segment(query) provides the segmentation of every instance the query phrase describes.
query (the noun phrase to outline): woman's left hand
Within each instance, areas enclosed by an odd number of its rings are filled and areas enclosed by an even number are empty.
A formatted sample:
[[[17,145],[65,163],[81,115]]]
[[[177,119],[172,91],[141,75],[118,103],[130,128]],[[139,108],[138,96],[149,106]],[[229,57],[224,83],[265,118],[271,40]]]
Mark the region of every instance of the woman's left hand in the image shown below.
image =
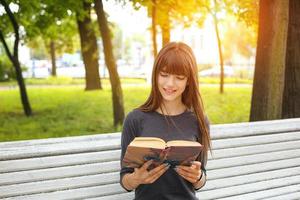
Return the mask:
[[[202,172],[201,169],[201,162],[197,161],[194,161],[191,166],[187,166],[179,165],[175,168],[176,172],[182,177],[193,184],[197,183],[200,177]]]

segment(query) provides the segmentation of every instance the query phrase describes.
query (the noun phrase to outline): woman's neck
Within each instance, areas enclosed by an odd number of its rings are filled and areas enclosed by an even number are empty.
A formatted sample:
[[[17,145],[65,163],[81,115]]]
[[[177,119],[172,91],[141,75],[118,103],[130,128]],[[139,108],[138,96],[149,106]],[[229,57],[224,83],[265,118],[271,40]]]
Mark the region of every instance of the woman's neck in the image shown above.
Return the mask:
[[[186,106],[180,101],[178,102],[174,102],[175,101],[171,102],[163,102],[159,108],[155,110],[158,112],[162,114],[171,115],[177,115],[182,113],[186,110]]]

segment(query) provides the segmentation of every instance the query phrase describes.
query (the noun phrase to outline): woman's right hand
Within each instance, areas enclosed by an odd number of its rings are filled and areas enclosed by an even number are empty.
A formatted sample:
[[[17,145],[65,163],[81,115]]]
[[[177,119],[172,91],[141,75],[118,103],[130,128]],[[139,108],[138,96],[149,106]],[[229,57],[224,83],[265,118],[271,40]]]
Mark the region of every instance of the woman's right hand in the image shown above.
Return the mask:
[[[150,160],[145,163],[144,163],[142,167],[138,168],[135,168],[133,173],[126,174],[122,179],[123,185],[128,190],[132,190],[136,188],[141,184],[150,184],[154,182],[165,172],[169,169],[169,165],[167,164],[162,164],[149,171],[147,170],[149,166],[153,163],[153,160]]]
[[[132,178],[136,180],[138,184],[150,184],[154,182],[164,173],[169,169],[170,165],[168,164],[162,164],[149,171],[147,170],[149,166],[153,163],[153,160],[148,160],[150,161],[145,162],[142,167],[138,168],[135,168],[133,173],[132,174]]]

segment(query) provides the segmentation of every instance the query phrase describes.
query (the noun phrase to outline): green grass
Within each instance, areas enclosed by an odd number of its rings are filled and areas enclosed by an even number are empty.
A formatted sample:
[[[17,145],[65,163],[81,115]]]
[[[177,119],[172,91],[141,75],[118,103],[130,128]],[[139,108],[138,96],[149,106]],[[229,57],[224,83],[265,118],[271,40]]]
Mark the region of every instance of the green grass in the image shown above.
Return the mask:
[[[26,86],[27,85],[84,85],[85,83],[85,79],[81,78],[74,78],[61,76],[59,77],[39,78],[31,78],[25,79]],[[146,80],[142,78],[121,78],[121,83],[125,84],[129,84],[133,83],[137,84],[146,83]],[[10,80],[12,81],[0,82],[0,86],[17,86],[17,82],[14,80]],[[105,78],[101,79],[102,84],[105,86],[110,84],[108,78]]]
[[[31,117],[25,117],[21,105],[18,89],[0,90],[0,141],[21,140],[27,139],[46,138],[68,136],[81,135],[116,132],[121,130],[121,128],[114,129],[113,125],[112,114],[111,92],[108,86],[102,91],[91,91],[87,92],[83,90],[83,86],[62,86],[58,87],[27,88],[34,115]],[[250,104],[251,86],[236,87],[232,86],[225,86],[225,94],[221,95],[218,92],[218,85],[202,85],[201,90],[207,112],[212,124],[248,121],[249,115]],[[149,93],[150,87],[123,87],[125,112],[126,114],[134,108],[143,103],[146,99]]]
[[[47,78],[40,79],[36,78],[32,78],[26,79],[25,80],[26,85],[84,85],[85,83],[85,79],[81,78],[60,77],[51,77]],[[146,80],[143,78],[121,78],[121,83],[124,84],[141,84],[146,83]],[[242,84],[252,84],[252,80],[251,79],[231,78],[225,78],[225,83],[229,83],[233,84],[237,83]],[[218,84],[220,83],[220,79],[215,77],[199,77],[200,83]],[[0,82],[0,86],[17,86],[17,82],[15,81],[9,81],[5,82]],[[102,81],[103,86],[106,86],[110,84],[109,79],[105,78],[100,80]]]

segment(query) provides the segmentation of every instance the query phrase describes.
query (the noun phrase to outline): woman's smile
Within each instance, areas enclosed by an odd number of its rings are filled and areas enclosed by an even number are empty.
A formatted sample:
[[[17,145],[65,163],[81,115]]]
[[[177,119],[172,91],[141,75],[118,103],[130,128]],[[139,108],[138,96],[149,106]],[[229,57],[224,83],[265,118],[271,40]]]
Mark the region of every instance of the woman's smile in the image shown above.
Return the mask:
[[[172,94],[176,93],[177,90],[173,89],[163,88],[163,89],[167,95],[172,95]]]

